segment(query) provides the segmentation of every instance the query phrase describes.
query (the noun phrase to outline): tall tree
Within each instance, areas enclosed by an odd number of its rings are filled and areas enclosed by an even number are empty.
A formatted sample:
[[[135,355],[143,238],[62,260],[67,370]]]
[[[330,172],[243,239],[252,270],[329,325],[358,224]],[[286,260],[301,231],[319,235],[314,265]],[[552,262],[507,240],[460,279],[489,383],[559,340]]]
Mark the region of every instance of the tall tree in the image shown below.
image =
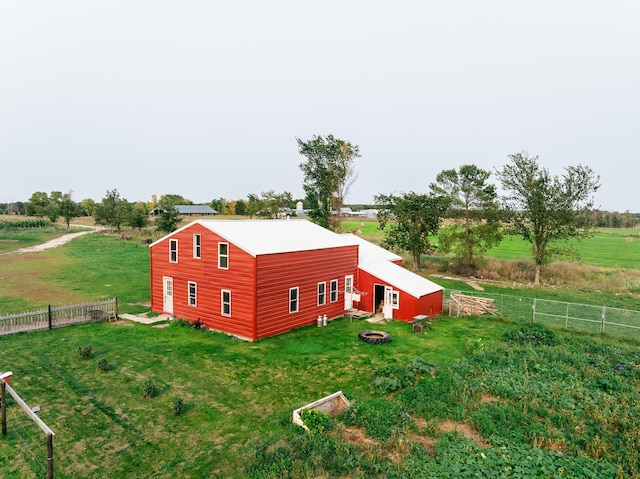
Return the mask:
[[[77,215],[78,211],[78,207],[76,203],[72,200],[72,190],[67,193],[63,194],[59,206],[59,213],[64,219],[68,230],[70,227],[70,222],[73,217]]]
[[[473,270],[477,265],[477,259],[489,248],[499,243],[502,237],[497,211],[497,193],[494,185],[487,183],[491,173],[474,165],[464,165],[457,169],[444,170],[437,175],[436,182],[431,184],[430,188],[433,193],[448,197],[450,201],[450,216],[461,218],[462,224],[458,222],[441,229],[438,235],[439,241],[438,249],[444,252],[454,252],[461,263]]]
[[[45,192],[34,192],[31,196],[27,205],[27,214],[31,216],[43,217],[47,215],[47,209],[49,205],[50,201],[49,195]]]
[[[431,253],[434,248],[428,237],[437,234],[442,219],[448,207],[450,199],[446,197],[408,192],[400,196],[377,194],[374,199],[378,208],[378,218],[381,229],[387,229],[384,245],[392,250],[406,250],[413,256],[413,271],[420,271],[420,255]]]
[[[93,215],[97,224],[108,225],[112,228],[120,232],[122,225],[127,221],[130,216],[131,205],[127,200],[121,197],[119,192],[115,189],[113,190],[107,191],[107,193],[100,203],[96,204]]]
[[[578,257],[577,251],[566,242],[572,238],[579,239],[592,235],[589,218],[593,204],[592,195],[600,188],[599,177],[588,167],[580,165],[567,167],[563,176],[552,176],[546,168],[541,168],[538,163],[538,156],[529,157],[527,152],[508,155],[511,161],[497,175],[506,193],[504,199],[505,207],[509,215],[510,232],[518,235],[531,244],[533,258],[535,265],[535,286],[539,286],[541,267],[556,257]]]
[[[305,141],[296,138],[300,154],[308,159],[299,165],[304,175],[303,186],[306,196],[306,202],[309,206],[309,215],[314,222],[326,228],[331,226],[332,210],[336,212],[333,221],[333,229],[340,232],[341,228],[341,210],[350,187],[356,179],[354,167],[354,160],[360,156],[359,147],[343,140],[336,138],[332,134],[325,137],[313,136],[311,140]]]
[[[176,230],[182,221],[182,219],[178,211],[174,202],[177,198],[167,197],[163,197],[160,201],[158,205],[160,212],[156,217],[155,223],[157,230],[168,233]]]

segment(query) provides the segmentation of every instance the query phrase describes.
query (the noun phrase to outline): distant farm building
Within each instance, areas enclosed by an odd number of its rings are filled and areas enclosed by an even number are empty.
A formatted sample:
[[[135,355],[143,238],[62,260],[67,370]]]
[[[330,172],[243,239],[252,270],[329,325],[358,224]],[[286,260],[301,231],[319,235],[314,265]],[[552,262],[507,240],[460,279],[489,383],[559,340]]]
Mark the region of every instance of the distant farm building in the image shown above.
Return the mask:
[[[179,214],[184,216],[203,215],[203,216],[210,215],[219,215],[218,211],[206,205],[174,205],[175,208]],[[151,212],[152,215],[156,215],[160,214],[165,210],[160,206],[156,206]]]
[[[318,316],[337,318],[354,309],[372,312],[381,311],[385,318],[409,321],[420,315],[434,316],[441,314],[443,288],[432,282],[403,268],[399,256],[351,234],[339,235],[305,220],[288,220],[221,221],[204,219],[195,221],[150,244],[152,310],[195,321],[200,320],[204,326],[251,340],[255,340],[283,333],[299,327],[314,324]]]

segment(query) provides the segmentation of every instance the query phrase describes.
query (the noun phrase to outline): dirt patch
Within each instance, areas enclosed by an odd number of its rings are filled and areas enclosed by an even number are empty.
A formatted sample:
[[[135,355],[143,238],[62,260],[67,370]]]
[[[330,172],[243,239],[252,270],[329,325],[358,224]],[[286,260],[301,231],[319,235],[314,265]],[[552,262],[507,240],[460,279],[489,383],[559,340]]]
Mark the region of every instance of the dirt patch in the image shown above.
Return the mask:
[[[133,327],[134,325],[134,324],[128,321],[118,320],[110,323],[111,324],[119,326],[124,326]]]
[[[160,324],[154,325],[151,327],[161,329],[170,326],[170,324],[168,323],[164,323]]]
[[[376,440],[367,436],[363,428],[344,427],[342,432],[344,440],[349,444],[360,445],[367,445],[378,446],[381,444]]]
[[[468,439],[473,440],[477,444],[484,447],[488,447],[488,444],[484,442],[480,436],[476,431],[466,424],[452,421],[446,420],[440,424],[439,429],[442,432],[456,432],[461,434]]]
[[[483,394],[481,397],[480,401],[483,405],[484,404],[495,402],[501,402],[500,398],[497,397],[492,395],[487,394]]]

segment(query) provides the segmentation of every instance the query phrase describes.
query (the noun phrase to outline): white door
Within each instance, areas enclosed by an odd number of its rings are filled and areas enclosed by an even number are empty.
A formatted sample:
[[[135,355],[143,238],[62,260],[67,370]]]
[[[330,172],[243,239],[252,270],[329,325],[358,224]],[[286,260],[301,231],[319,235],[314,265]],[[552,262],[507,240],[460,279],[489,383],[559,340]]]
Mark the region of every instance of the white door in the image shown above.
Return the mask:
[[[385,286],[385,290],[383,308],[383,315],[384,319],[393,319],[393,288]]]
[[[353,290],[353,275],[346,275],[345,278],[345,286],[344,291],[345,289],[344,300],[344,307],[345,311],[352,309],[353,305],[353,300],[352,296]]]
[[[163,311],[166,313],[173,314],[173,281],[171,277],[166,277],[166,275],[163,279]]]

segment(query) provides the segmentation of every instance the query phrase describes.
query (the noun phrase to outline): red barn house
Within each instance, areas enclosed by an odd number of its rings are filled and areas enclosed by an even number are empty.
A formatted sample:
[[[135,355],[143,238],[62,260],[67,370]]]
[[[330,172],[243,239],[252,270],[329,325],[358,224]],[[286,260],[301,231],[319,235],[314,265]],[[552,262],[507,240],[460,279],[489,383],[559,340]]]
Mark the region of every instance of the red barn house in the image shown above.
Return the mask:
[[[401,258],[354,235],[338,235],[306,220],[265,220],[242,221],[197,220],[150,244],[152,311],[170,314],[193,321],[200,320],[204,326],[250,340],[256,340],[315,323],[320,314],[331,319],[342,316],[353,307],[373,313],[380,304],[386,318],[409,320],[420,314],[434,316],[441,313],[443,288],[401,267]]]

